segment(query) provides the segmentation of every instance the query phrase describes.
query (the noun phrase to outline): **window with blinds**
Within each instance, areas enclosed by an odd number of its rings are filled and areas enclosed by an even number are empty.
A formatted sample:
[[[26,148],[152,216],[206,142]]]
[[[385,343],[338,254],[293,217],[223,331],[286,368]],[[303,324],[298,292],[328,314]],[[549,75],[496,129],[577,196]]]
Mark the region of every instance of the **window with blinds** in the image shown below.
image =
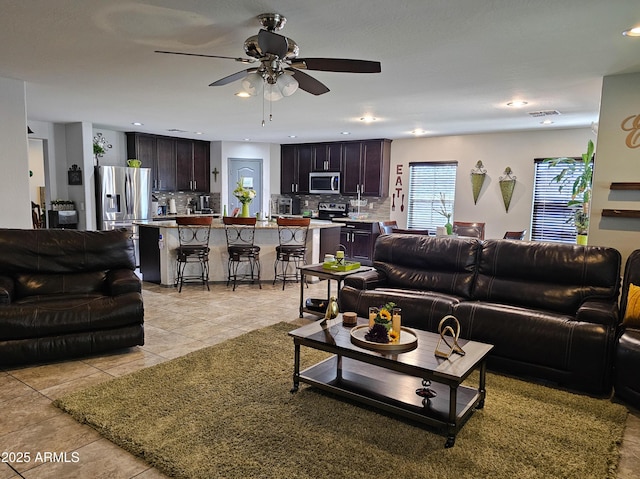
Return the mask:
[[[447,219],[437,212],[441,207],[440,198],[441,193],[445,195],[447,212],[453,213],[453,208],[455,196],[455,187],[457,162],[419,162],[409,164],[409,185],[407,207],[407,228],[427,229],[434,232],[437,228],[445,225]]]
[[[559,192],[559,184],[551,180],[560,173],[564,167],[563,165],[551,167],[541,159],[535,159],[535,167],[532,220],[531,227],[531,240],[536,241],[552,241],[568,243],[576,243],[576,232],[572,221],[573,209],[566,206],[571,197],[571,185],[565,187]]]

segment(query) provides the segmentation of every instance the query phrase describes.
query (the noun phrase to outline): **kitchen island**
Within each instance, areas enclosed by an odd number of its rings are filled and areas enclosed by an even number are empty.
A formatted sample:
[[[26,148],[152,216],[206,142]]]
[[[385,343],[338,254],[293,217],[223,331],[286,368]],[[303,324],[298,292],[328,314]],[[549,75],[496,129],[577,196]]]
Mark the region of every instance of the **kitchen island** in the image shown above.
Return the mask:
[[[176,250],[179,246],[178,229],[175,219],[159,221],[139,221],[140,247],[140,271],[143,280],[167,286],[174,286],[176,267]],[[307,263],[319,263],[326,253],[334,254],[338,248],[341,224],[327,221],[311,220],[307,241]],[[261,277],[262,282],[273,281],[274,277],[275,248],[279,244],[277,223],[273,221],[258,221],[256,225],[255,244],[260,247]],[[214,218],[211,228],[209,262],[209,282],[226,282],[228,258],[225,229],[221,219]]]

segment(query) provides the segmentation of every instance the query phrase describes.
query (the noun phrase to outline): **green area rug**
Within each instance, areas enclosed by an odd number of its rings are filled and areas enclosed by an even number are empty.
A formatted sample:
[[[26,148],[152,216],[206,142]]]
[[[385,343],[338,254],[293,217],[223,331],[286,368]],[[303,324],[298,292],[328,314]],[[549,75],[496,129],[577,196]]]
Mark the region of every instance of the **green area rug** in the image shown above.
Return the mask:
[[[443,449],[445,437],[427,429],[336,398],[303,384],[297,394],[291,394],[294,343],[286,333],[295,327],[281,323],[61,398],[55,404],[131,453],[140,456],[172,478],[350,478],[528,478],[614,478],[627,411],[624,406],[493,374],[487,376],[487,396],[485,408],[475,412],[457,436],[455,448]],[[325,353],[302,348],[303,367],[325,358]]]

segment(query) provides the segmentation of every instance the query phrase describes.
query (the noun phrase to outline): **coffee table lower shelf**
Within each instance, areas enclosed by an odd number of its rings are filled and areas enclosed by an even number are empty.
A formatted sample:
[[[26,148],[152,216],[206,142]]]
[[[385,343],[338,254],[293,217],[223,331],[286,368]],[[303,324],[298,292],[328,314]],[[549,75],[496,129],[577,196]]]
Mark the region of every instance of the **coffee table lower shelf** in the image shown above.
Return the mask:
[[[454,445],[456,434],[475,410],[483,407],[484,395],[477,389],[465,386],[458,386],[455,396],[455,421],[450,413],[451,391],[453,387],[433,381],[429,387],[437,393],[436,398],[424,399],[414,392],[423,386],[422,379],[342,356],[335,355],[300,372],[300,381],[333,393],[424,424],[445,432],[448,436],[445,447],[450,447]]]

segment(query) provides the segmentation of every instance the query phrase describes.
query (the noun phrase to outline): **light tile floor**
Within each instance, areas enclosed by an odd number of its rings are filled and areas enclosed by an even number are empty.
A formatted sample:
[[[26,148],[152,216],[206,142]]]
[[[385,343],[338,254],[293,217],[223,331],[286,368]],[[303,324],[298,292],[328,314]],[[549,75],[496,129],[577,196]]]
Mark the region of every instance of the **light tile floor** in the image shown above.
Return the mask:
[[[283,292],[281,285],[264,284],[262,290],[253,285],[241,285],[234,291],[222,284],[211,285],[210,293],[199,286],[187,285],[180,294],[174,289],[143,283],[145,309],[145,346],[99,356],[55,363],[0,370],[0,403],[4,412],[0,415],[0,452],[29,453],[31,460],[20,462],[14,456],[10,463],[0,463],[0,479],[90,478],[155,479],[166,477],[140,459],[133,456],[103,438],[91,428],[80,424],[53,406],[51,402],[62,395],[183,355],[190,352],[284,320],[291,321],[298,317],[299,285],[288,285]],[[634,479],[640,476],[640,412],[633,410],[628,418],[618,475],[620,479]],[[328,285],[323,281],[309,286],[304,296],[325,297]],[[44,453],[56,453],[58,461],[44,461]]]

